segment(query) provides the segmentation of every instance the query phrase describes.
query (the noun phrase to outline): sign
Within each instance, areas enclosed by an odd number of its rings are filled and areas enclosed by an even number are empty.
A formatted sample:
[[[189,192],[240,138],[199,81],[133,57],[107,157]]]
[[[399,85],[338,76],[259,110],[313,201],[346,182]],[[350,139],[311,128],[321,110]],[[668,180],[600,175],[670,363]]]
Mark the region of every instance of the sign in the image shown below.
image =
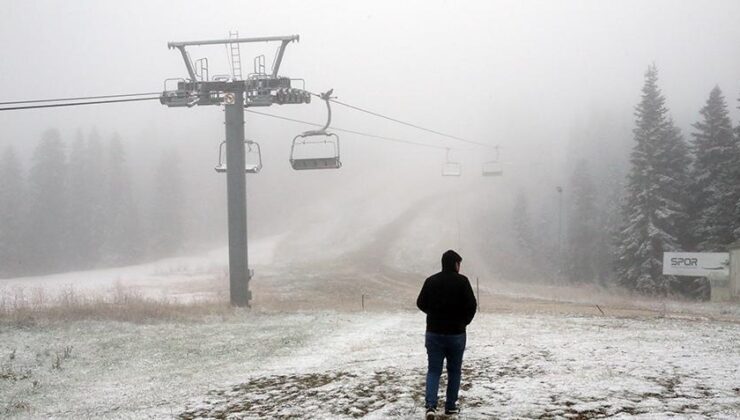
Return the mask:
[[[729,276],[729,253],[700,253],[678,252],[665,252],[663,258],[663,274],[668,275],[685,276],[708,277]]]
[[[235,102],[235,94],[231,92],[229,92],[224,95],[224,103],[228,105],[233,105]]]

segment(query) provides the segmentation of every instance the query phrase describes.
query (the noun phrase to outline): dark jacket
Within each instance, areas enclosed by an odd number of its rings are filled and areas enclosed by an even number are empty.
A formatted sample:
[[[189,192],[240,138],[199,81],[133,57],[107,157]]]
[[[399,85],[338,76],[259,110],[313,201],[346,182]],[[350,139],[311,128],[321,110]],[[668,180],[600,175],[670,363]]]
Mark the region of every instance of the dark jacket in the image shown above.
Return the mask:
[[[426,331],[439,334],[462,334],[466,332],[466,327],[472,320],[476,312],[477,304],[472,288],[468,279],[451,268],[446,268],[440,272],[427,278],[417,299],[417,305],[420,310],[427,314],[426,323]]]

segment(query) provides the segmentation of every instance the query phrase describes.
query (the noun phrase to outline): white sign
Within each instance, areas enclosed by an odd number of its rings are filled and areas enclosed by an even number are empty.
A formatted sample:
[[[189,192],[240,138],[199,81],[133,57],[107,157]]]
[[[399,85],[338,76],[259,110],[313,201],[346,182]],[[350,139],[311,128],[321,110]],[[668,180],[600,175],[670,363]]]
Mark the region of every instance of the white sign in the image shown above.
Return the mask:
[[[231,92],[224,94],[224,103],[228,105],[233,105],[235,102],[235,94]]]
[[[663,274],[668,275],[705,277],[725,276],[729,276],[729,253],[700,253],[678,252],[665,252],[663,258]]]

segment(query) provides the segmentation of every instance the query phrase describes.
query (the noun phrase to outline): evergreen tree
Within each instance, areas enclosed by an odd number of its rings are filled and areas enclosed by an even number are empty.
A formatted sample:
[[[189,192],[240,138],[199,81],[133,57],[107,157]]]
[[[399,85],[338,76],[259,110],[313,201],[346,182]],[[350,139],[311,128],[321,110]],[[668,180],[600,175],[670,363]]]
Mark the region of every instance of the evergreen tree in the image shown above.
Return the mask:
[[[740,198],[739,196],[735,206],[734,229],[734,237],[736,241],[740,241]],[[735,178],[735,184],[740,186],[740,162],[735,164],[735,170],[734,174]],[[735,138],[736,144],[740,144],[740,122],[735,129]],[[740,96],[737,101],[740,103]],[[740,109],[740,105],[736,108]]]
[[[595,205],[596,196],[588,163],[584,160],[579,160],[572,175],[569,189],[573,198],[568,213],[567,271],[573,280],[591,282],[596,278],[596,267],[598,247],[598,226],[597,213]]]
[[[40,142],[33,154],[31,168],[29,174],[29,228],[27,234],[29,241],[29,263],[34,265],[33,270],[37,272],[44,272],[60,270],[69,267],[67,261],[69,254],[69,247],[67,241],[68,225],[67,169],[64,145],[57,130],[48,130],[43,134]]]
[[[23,273],[25,242],[23,233],[24,223],[24,205],[25,201],[22,168],[19,160],[13,148],[9,147],[4,152],[0,161],[0,277],[12,276]]]
[[[592,218],[588,224],[594,226],[592,243],[588,250],[592,255],[593,278],[598,280],[599,284],[605,285],[614,280],[615,237],[620,228],[621,221],[619,204],[623,193],[628,164],[627,158],[630,148],[629,137],[624,136],[632,128],[620,121],[621,117],[606,109],[592,108],[585,120],[576,122],[572,130],[566,151],[566,164],[568,168],[577,169],[584,160],[589,163],[587,181],[593,191],[593,201],[590,205],[593,209]],[[574,236],[580,221],[573,213],[575,199],[569,199],[566,228],[569,239]],[[566,273],[574,277],[573,267],[578,264],[572,259],[580,254],[573,249],[573,243],[566,237]],[[579,188],[569,185],[569,196],[575,197]]]
[[[697,130],[693,134],[692,148],[695,156],[692,177],[692,195],[693,199],[692,214],[694,222],[693,239],[698,249],[704,251],[722,251],[725,245],[732,243],[735,238],[733,231],[736,227],[735,207],[740,197],[740,186],[737,175],[740,162],[740,147],[733,133],[732,125],[724,97],[719,87],[714,86],[706,103],[701,110],[702,120],[692,125]]]
[[[91,266],[90,255],[93,250],[93,243],[90,224],[92,207],[90,189],[90,178],[87,172],[87,148],[82,132],[78,130],[77,139],[73,144],[69,156],[69,236],[70,263],[76,268],[86,268]]]
[[[596,264],[597,274],[601,284],[607,284],[613,280],[615,272],[614,257],[618,244],[615,244],[614,238],[618,236],[621,226],[621,213],[620,205],[624,191],[624,176],[620,166],[613,165],[603,169],[610,176],[600,184],[598,190],[600,195],[599,200],[596,225],[598,226],[596,248]]]
[[[543,276],[543,267],[550,263],[551,256],[543,245],[541,239],[534,235],[535,230],[529,201],[524,191],[519,190],[516,194],[510,220],[514,242],[515,251],[507,255],[506,260],[502,265],[510,266],[511,274],[524,281],[533,280],[541,280]]]
[[[88,222],[90,242],[90,252],[87,257],[91,264],[97,264],[101,262],[103,250],[106,239],[106,226],[108,218],[107,185],[107,178],[105,149],[100,136],[95,128],[90,133],[86,146],[85,161],[85,172],[87,176],[87,183],[89,198],[89,218]]]
[[[664,252],[680,250],[685,239],[681,235],[688,216],[683,195],[679,193],[685,185],[687,156],[687,147],[683,141],[678,130],[669,118],[664,98],[657,84],[658,77],[655,65],[648,67],[640,101],[636,108],[636,126],[633,131],[635,143],[631,156],[631,170],[627,177],[626,196],[622,211],[623,223],[618,239],[617,266],[619,281],[623,286],[648,294],[667,293],[671,278],[662,275],[662,258]]]
[[[170,255],[180,250],[184,241],[183,211],[184,200],[183,181],[180,166],[180,157],[174,149],[163,153],[160,159],[156,170],[154,184],[154,202],[151,220],[152,248],[155,255],[160,256]]]
[[[107,208],[105,192],[105,163],[103,157],[104,150],[97,132],[94,128],[86,142],[80,131],[70,153],[68,169],[69,175],[69,222],[70,264],[75,268],[88,268],[97,265],[101,259],[101,251],[105,238],[105,227]]]
[[[519,191],[516,198],[513,210],[512,219],[518,246],[523,252],[528,257],[532,255],[534,251],[534,241],[528,208],[528,204],[526,196],[522,191]]]
[[[133,261],[141,255],[140,234],[138,215],[134,200],[129,171],[126,162],[126,156],[124,148],[119,136],[115,134],[109,144],[106,162],[107,172],[107,189],[106,193],[107,213],[105,240],[105,260],[114,264],[121,264]]]
[[[690,218],[689,210],[691,201],[691,196],[688,187],[690,183],[690,169],[692,161],[689,147],[679,129],[669,117],[667,130],[664,137],[663,152],[656,156],[657,166],[661,168],[659,181],[662,181],[667,201],[666,206],[674,211],[672,222],[673,229],[680,245],[686,247],[690,240],[689,222]]]

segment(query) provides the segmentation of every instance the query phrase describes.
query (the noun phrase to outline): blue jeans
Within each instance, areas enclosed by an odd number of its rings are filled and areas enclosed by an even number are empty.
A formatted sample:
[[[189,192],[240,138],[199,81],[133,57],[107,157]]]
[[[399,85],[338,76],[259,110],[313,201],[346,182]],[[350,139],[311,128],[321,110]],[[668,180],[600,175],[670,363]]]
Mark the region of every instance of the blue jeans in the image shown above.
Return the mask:
[[[446,335],[427,332],[425,338],[425,346],[427,351],[428,361],[428,370],[426,380],[426,407],[437,407],[440,377],[442,372],[444,358],[447,360],[447,374],[448,376],[445,409],[451,409],[455,407],[458,397],[461,379],[461,370],[463,355],[466,343],[466,334],[452,335]]]

